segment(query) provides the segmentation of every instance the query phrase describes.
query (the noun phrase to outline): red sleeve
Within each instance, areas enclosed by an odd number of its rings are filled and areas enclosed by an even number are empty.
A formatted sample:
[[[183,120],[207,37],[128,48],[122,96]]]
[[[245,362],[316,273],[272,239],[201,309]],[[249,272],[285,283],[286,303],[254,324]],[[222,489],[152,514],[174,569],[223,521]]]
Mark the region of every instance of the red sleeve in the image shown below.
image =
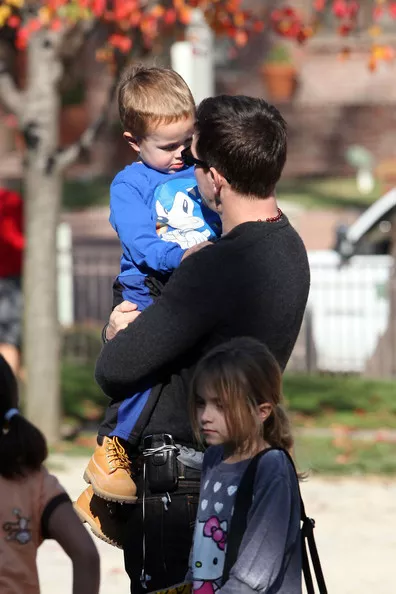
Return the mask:
[[[10,245],[19,251],[22,251],[24,247],[23,222],[23,204],[20,195],[16,192],[5,190],[0,190],[0,201],[2,202],[1,215],[2,220],[1,225],[2,241]]]

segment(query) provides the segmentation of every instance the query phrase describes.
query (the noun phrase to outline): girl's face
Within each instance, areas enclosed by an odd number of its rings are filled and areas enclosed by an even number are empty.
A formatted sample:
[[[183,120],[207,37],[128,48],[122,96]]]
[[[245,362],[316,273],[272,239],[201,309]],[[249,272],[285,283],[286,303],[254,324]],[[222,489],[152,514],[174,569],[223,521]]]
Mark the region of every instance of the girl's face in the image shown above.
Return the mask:
[[[225,443],[229,441],[229,433],[225,417],[224,411],[219,398],[216,394],[207,389],[198,392],[196,399],[197,417],[201,433],[208,445],[217,445]]]
[[[200,386],[200,382],[198,381],[196,400],[197,418],[200,431],[208,445],[216,445],[233,442],[237,436],[230,434],[230,430],[227,424],[226,416],[222,401],[214,390],[204,384]],[[251,429],[251,434],[249,437],[245,432],[245,437],[252,447],[256,446],[258,441],[262,440],[260,428],[272,412],[272,405],[268,403],[263,403],[257,406],[253,415],[249,414],[245,421]]]

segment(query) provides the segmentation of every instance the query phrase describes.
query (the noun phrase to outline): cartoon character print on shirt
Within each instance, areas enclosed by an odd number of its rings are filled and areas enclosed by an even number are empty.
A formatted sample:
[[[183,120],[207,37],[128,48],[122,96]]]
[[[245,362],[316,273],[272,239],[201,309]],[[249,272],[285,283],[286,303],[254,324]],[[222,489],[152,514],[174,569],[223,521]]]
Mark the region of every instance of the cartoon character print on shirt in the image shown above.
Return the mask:
[[[19,544],[24,545],[30,542],[32,538],[32,534],[30,529],[28,527],[29,521],[30,523],[30,518],[23,517],[21,510],[15,508],[13,510],[13,514],[18,519],[15,521],[4,522],[3,527],[4,531],[8,533],[5,538],[7,541],[16,540]]]
[[[217,516],[213,515],[205,522],[198,522],[197,525],[194,546],[193,566],[194,578],[194,594],[213,594],[220,586],[223,571],[225,556],[225,547],[227,539],[227,521],[221,521]]]
[[[155,193],[155,206],[157,218],[157,232],[164,241],[179,243],[183,250],[215,237],[220,233],[220,227],[217,215],[211,212],[203,203],[193,178],[188,177],[171,180],[157,187]]]

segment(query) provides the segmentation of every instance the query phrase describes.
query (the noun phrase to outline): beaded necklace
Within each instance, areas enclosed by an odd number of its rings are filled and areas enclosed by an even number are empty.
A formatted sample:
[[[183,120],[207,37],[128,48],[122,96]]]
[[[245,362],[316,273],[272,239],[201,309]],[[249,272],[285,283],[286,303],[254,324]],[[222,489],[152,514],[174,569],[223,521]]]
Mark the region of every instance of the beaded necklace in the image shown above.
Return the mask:
[[[264,218],[264,222],[268,222],[271,223],[279,221],[283,214],[280,208],[278,206],[277,211],[277,215],[273,217],[269,217],[265,219]],[[257,219],[257,222],[263,222],[263,220],[261,219]]]

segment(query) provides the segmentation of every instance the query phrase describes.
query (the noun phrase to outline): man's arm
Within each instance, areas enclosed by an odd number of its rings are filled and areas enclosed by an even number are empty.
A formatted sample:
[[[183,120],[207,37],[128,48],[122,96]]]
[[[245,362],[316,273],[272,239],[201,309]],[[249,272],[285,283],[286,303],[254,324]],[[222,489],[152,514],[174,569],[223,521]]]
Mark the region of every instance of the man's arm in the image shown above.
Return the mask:
[[[97,362],[95,375],[97,381],[105,393],[112,398],[122,399],[135,390],[137,384],[149,376],[159,371],[190,349],[215,326],[227,303],[221,303],[222,295],[227,293],[225,283],[218,283],[219,273],[210,254],[215,250],[217,246],[211,246],[190,257],[177,269],[164,289],[163,294],[156,301],[137,317],[135,321],[122,330],[104,346]]]
[[[152,217],[151,209],[145,204],[137,188],[130,184],[123,182],[113,182],[110,191],[110,222],[117,233],[123,250],[136,265],[143,266],[161,273],[169,273],[180,264],[185,251],[176,243],[163,241],[156,233],[156,224]]]

